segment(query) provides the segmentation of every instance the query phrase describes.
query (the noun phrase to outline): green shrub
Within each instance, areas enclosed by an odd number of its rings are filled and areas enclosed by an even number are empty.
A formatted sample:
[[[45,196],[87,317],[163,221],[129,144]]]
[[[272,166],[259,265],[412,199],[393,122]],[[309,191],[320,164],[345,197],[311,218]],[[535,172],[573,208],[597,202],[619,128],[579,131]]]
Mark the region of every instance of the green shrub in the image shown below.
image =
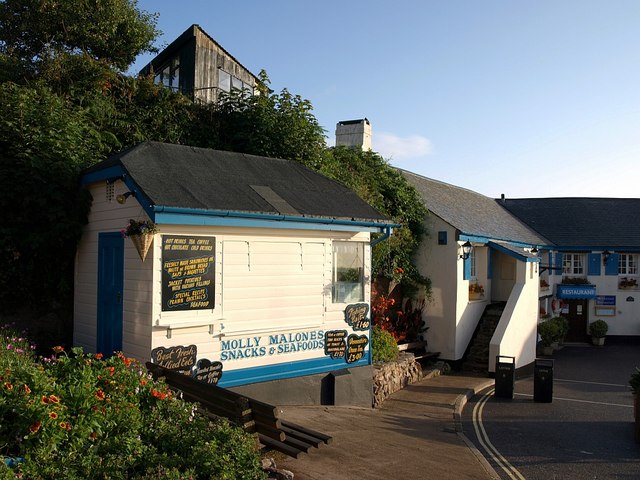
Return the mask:
[[[538,334],[540,338],[542,345],[548,347],[553,343],[560,340],[560,332],[561,334],[560,326],[558,322],[551,319],[538,323],[537,328]]]
[[[207,479],[263,478],[255,439],[226,421],[213,422],[195,412],[194,406],[175,397],[165,384],[151,379],[141,364],[120,354],[104,360],[98,355],[84,354],[81,349],[74,349],[68,354],[60,347],[55,348],[55,355],[37,363],[27,340],[14,334],[7,334],[0,328],[0,424],[0,454],[7,457],[24,458],[24,462],[13,466],[12,471],[23,478],[56,478],[75,479],[98,478],[184,478]],[[7,468],[1,468],[0,478],[7,478]]]
[[[605,337],[608,331],[608,324],[603,320],[600,319],[593,322],[589,325],[589,334],[593,337],[597,338],[601,338]]]
[[[554,321],[557,323],[558,327],[559,340],[561,341],[565,338],[568,333],[569,329],[569,323],[568,321],[565,317],[559,316],[550,319],[550,321]]]
[[[372,343],[371,343],[373,362],[386,362],[395,361],[398,357],[399,353],[397,343],[393,336],[388,332],[379,327],[374,326],[372,330]]]

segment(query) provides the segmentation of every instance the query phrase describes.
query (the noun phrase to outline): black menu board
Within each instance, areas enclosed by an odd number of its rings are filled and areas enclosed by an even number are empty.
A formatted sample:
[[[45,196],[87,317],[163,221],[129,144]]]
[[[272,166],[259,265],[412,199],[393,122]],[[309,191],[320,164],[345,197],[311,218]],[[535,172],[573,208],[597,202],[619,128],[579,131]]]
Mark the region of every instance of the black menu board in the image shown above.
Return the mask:
[[[162,311],[213,309],[215,302],[215,237],[162,235]]]

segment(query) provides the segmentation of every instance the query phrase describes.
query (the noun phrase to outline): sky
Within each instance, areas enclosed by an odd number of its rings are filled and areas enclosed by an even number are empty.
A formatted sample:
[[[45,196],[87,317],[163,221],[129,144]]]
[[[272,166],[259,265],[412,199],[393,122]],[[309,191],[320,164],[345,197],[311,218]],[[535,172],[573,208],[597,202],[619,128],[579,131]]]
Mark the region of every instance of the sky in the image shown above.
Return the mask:
[[[312,102],[314,115],[326,132],[328,145],[334,145],[336,122],[367,117],[372,126],[372,147],[393,165],[494,198],[569,197],[640,197],[640,1],[636,0],[267,0],[222,1],[216,0],[138,0],[138,8],[159,14],[157,26],[163,33],[155,44],[162,49],[193,24],[198,24],[252,73],[267,71],[274,91],[285,89]],[[128,72],[135,74],[154,57],[150,54],[141,55]]]

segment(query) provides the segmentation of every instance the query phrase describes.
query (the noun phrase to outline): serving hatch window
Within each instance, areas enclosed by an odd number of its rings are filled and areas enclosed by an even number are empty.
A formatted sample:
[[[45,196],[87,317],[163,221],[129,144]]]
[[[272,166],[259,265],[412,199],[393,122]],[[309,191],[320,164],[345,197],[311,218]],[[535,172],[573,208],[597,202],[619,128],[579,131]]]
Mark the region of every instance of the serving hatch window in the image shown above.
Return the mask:
[[[333,276],[332,303],[351,303],[364,301],[364,243],[360,242],[333,242]]]

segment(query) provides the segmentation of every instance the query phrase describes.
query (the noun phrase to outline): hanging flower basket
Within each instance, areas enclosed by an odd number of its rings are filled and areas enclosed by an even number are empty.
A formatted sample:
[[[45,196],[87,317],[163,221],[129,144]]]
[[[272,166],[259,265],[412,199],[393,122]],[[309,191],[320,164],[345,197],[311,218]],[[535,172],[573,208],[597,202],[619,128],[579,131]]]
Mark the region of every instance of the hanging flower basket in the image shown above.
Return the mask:
[[[130,219],[126,228],[121,232],[124,237],[130,238],[136,249],[142,261],[144,261],[153,242],[154,236],[157,231],[157,228],[154,222],[145,220],[141,221]]]
[[[134,245],[143,263],[151,246],[153,242],[154,236],[151,234],[146,234],[142,235],[132,235],[129,237]]]

